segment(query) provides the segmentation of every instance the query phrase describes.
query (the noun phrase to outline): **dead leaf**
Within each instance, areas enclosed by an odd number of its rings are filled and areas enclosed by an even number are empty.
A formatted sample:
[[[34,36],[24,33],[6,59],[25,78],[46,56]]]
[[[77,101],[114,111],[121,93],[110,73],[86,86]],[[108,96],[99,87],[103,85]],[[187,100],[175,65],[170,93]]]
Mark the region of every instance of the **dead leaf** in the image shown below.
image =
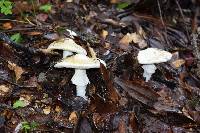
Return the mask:
[[[183,115],[184,115],[188,118],[192,120],[194,119],[190,116],[190,115],[188,110],[184,107],[183,107],[182,111]]]
[[[26,32],[26,34],[31,36],[35,36],[43,34],[42,32],[38,31],[33,31],[29,32]]]
[[[46,114],[46,115],[50,114],[51,110],[51,107],[50,106],[46,106],[43,110],[44,114]]]
[[[3,28],[6,30],[12,29],[12,24],[13,23],[7,22],[3,24]]]
[[[176,101],[173,99],[172,98],[170,95],[170,94],[172,95],[170,91],[166,88],[165,88],[161,89],[161,90],[157,92],[160,96],[158,99],[159,100],[155,103],[154,104],[154,108],[158,111],[162,111],[160,112],[164,111],[168,112],[181,113],[180,106],[177,101]]]
[[[145,126],[142,127],[142,131],[140,132],[145,133],[173,133],[171,130],[170,125],[169,125],[166,123],[160,120],[155,118],[148,114],[144,114],[146,115],[142,115],[142,119],[144,119],[139,123]]]
[[[14,71],[15,72],[16,80],[17,82],[19,80],[21,76],[24,71],[23,69],[14,63],[13,63],[9,61],[8,60],[8,65],[9,69]]]
[[[140,81],[140,83],[138,82],[130,81],[126,81],[116,77],[114,80],[114,82],[124,89],[130,96],[139,101],[149,106],[152,106],[155,101],[159,98],[159,95],[149,87],[143,85],[142,86]]]
[[[112,113],[104,113],[106,114],[93,113],[93,119],[92,117],[95,126],[98,130],[102,130],[106,128],[106,126],[110,125],[111,123],[111,119],[110,121],[111,117],[112,117],[116,114]]]
[[[78,121],[78,119],[77,115],[75,111],[74,111],[70,114],[69,119],[69,120],[72,124],[76,125]]]
[[[109,96],[112,102],[117,103],[119,101],[119,97],[116,90],[113,85],[113,81],[111,80],[110,73],[105,67],[105,66],[101,64],[100,67],[101,72],[103,76],[103,78],[106,83],[107,88],[108,90],[108,94],[111,96]]]
[[[59,113],[62,111],[62,108],[59,106],[56,106],[55,110],[58,114]]]
[[[173,68],[178,68],[181,67],[184,63],[185,65],[185,60],[181,59],[180,59],[173,61],[171,64]]]
[[[144,48],[147,47],[147,43],[146,42],[142,37],[142,36],[136,33],[130,33],[132,34],[128,33],[119,41],[120,47],[122,49],[127,50],[129,46],[130,43],[132,42],[137,43],[140,48]]]
[[[107,39],[106,38],[108,35],[108,31],[104,30],[103,29],[101,35],[103,39]]]
[[[180,58],[179,56],[179,52],[174,52],[172,55],[172,59],[170,61],[171,66],[174,68],[178,68],[182,66],[184,63],[185,65],[185,60]]]
[[[194,121],[197,121],[195,122],[200,123],[200,112],[198,111],[191,111],[189,112]]]
[[[108,129],[112,129],[116,131],[114,132],[120,133],[133,132],[137,132],[138,128],[137,127],[137,121],[134,113],[124,112],[122,113],[93,113],[92,120],[93,118],[94,126],[100,131],[104,131]]]
[[[110,0],[111,5],[112,4],[115,4],[119,2],[119,0]]]
[[[10,88],[5,85],[0,85],[0,96],[4,96],[9,92]]]
[[[32,98],[32,96],[27,94],[21,94],[19,100],[24,102],[24,106],[28,106],[31,102]]]
[[[107,42],[106,42],[104,46],[105,49],[107,49],[111,48],[111,44]]]

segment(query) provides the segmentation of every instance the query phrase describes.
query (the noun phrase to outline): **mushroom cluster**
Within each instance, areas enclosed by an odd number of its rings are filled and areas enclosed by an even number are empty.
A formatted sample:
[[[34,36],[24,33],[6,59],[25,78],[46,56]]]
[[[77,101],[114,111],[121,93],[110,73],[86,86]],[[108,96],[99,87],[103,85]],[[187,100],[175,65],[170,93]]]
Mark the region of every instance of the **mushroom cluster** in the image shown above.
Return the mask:
[[[161,63],[169,61],[172,57],[172,54],[166,51],[160,49],[154,48],[147,48],[147,49],[139,51],[137,58],[139,63],[143,65],[142,67],[144,70],[143,77],[145,77],[147,83],[148,81],[149,80],[150,80],[152,74],[155,73],[156,67],[154,64]]]
[[[79,45],[75,43],[72,39],[68,38],[65,38],[58,41],[56,41],[49,45],[48,50],[53,50],[57,49],[59,50],[63,50],[63,57],[62,61],[57,63],[54,67],[59,68],[74,68],[75,70],[75,72],[71,80],[73,84],[77,85],[76,86],[76,88],[77,96],[78,96],[82,97],[87,100],[86,94],[86,90],[87,84],[89,84],[90,83],[89,78],[88,78],[86,73],[86,69],[95,68],[100,68],[100,64],[101,62],[104,66],[105,64],[105,62],[104,61],[97,58],[96,59],[96,54],[95,56],[91,58],[87,56],[86,57],[87,53],[86,50]],[[76,54],[73,54],[74,53]]]

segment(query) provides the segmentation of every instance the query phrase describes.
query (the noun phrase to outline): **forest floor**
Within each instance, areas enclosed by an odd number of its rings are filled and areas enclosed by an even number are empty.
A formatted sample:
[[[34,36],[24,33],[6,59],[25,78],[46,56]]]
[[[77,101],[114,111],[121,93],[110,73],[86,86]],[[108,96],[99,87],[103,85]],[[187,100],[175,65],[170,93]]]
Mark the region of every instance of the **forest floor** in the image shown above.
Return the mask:
[[[199,22],[199,6],[197,2],[190,0],[140,0],[120,2],[116,0],[104,0],[100,1],[96,0],[74,0],[73,2],[58,0],[54,1],[46,0],[32,1],[19,0],[12,3],[12,13],[4,14],[0,14],[0,133],[19,132],[50,132],[54,133],[65,132],[90,133],[94,132],[131,133],[143,132],[148,133],[195,133],[200,132],[200,64],[199,41],[200,29],[198,26]],[[73,39],[76,43],[85,48],[89,56],[91,56],[88,46],[92,47],[96,53],[98,57],[106,62],[106,68],[102,64],[100,69],[88,69],[87,74],[91,83],[87,86],[87,100],[81,97],[76,97],[76,86],[70,81],[74,73],[74,69],[64,68],[55,68],[54,65],[62,59],[62,53],[45,53],[43,50],[47,48],[52,42],[67,37]],[[138,63],[137,56],[139,51],[149,47],[158,48],[172,53],[172,59],[168,62],[156,64],[157,69],[148,82],[144,81],[142,65]],[[73,37],[69,31],[74,31],[77,35]]]

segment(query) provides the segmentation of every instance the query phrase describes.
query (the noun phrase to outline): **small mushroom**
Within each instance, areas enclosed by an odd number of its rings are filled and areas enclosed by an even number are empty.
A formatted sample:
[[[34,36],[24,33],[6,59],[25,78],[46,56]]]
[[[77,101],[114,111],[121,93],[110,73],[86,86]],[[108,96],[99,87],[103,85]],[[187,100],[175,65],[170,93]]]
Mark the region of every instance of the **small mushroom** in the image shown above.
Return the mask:
[[[87,54],[86,50],[79,45],[75,43],[72,39],[68,38],[64,38],[57,41],[53,41],[55,42],[51,43],[47,49],[48,50],[53,50],[57,49],[59,50],[63,50],[63,58],[69,56],[73,54],[73,52],[80,54],[82,54],[87,55]]]
[[[170,60],[172,56],[172,54],[166,51],[160,49],[154,48],[147,48],[147,49],[139,51],[137,58],[139,63],[144,65],[142,67],[144,70],[143,77],[145,77],[147,83],[148,81],[149,80],[150,80],[152,74],[155,73],[156,67],[154,64],[159,63],[166,62]]]
[[[92,58],[89,58],[88,56],[81,54],[77,54],[75,55],[64,59],[60,62],[58,63],[53,67],[60,68],[64,68],[62,67],[69,68],[75,68],[75,73],[71,79],[72,83],[76,85],[77,96],[80,96],[84,98],[84,99],[88,99],[87,98],[85,95],[86,91],[86,87],[88,83],[90,83],[89,79],[88,78],[86,73],[86,69],[95,68],[100,68],[100,61],[96,59]]]

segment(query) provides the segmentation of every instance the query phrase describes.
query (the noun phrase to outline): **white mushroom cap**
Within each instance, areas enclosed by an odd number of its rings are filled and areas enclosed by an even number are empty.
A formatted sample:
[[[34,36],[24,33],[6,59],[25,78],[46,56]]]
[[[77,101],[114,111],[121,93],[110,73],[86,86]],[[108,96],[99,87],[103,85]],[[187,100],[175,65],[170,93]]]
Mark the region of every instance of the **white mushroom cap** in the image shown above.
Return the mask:
[[[50,47],[46,48],[50,50],[54,50],[56,49],[66,51],[73,52],[81,54],[87,55],[87,54],[86,50],[79,45],[75,43],[72,39],[68,38],[63,38],[63,39],[56,41],[55,41],[48,46]]]
[[[68,68],[83,69],[98,68],[100,67],[100,61],[96,59],[90,58],[88,56],[80,54],[76,54],[76,55],[66,58],[64,58],[61,62],[57,63],[54,67],[60,68],[64,67]]]
[[[147,48],[147,49],[139,51],[137,58],[140,64],[150,64],[159,63],[166,62],[170,60],[172,56],[172,54],[166,51],[160,49],[154,48]]]

